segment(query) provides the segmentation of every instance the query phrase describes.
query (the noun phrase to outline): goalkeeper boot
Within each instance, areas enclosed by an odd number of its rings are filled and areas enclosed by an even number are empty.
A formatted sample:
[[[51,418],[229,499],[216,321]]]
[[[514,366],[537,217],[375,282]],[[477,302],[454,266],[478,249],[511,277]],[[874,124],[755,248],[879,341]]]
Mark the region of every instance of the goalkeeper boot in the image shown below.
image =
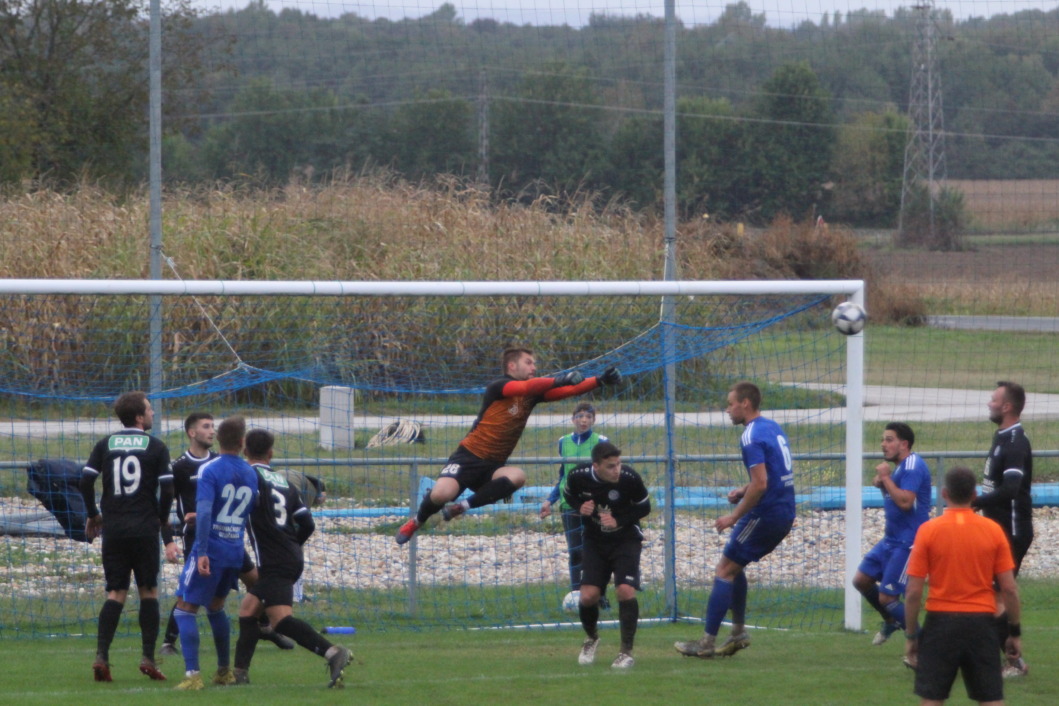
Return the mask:
[[[728,657],[732,656],[740,650],[748,648],[750,645],[749,635],[744,632],[738,635],[729,635],[721,645],[713,651],[716,656]]]
[[[162,681],[166,679],[165,675],[159,670],[157,665],[154,660],[144,655],[139,666],[139,671],[143,674],[147,676],[152,680]]]
[[[584,640],[578,659],[579,664],[584,665],[589,665],[593,663],[595,658],[595,654],[599,643],[599,638],[597,637],[593,638],[589,637]]]
[[[612,668],[619,669],[627,669],[634,666],[634,658],[628,653],[624,652],[620,652],[612,664]]]
[[[872,645],[879,646],[885,643],[893,634],[899,630],[901,626],[895,621],[893,622],[884,622],[879,632],[876,633],[872,641]]]
[[[112,680],[110,669],[107,659],[101,654],[97,654],[95,661],[92,668],[93,670],[94,680],[98,682],[111,682]]]
[[[343,669],[351,662],[352,656],[351,651],[347,648],[336,644],[334,654],[326,660],[330,678],[328,688],[342,687],[343,683]]]
[[[687,641],[679,641],[674,643],[675,649],[683,655],[709,659],[714,657],[716,652],[713,639],[707,636],[705,636],[697,640]]]
[[[442,511],[442,515],[445,521],[450,521],[466,512],[470,508],[466,501],[459,501],[461,502],[451,503],[445,506]]]
[[[402,545],[408,542],[419,528],[421,526],[418,520],[413,517],[399,528],[395,537],[397,545]]]

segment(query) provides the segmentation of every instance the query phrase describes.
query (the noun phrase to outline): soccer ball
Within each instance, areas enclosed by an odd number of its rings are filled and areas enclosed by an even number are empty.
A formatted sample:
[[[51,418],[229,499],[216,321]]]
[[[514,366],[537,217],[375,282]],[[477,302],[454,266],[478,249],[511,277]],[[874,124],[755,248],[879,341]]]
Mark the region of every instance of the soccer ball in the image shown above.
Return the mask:
[[[562,601],[562,610],[567,613],[578,613],[580,601],[580,592],[575,590],[565,595]]]
[[[831,315],[832,323],[839,332],[845,335],[853,335],[861,332],[865,326],[866,320],[866,314],[863,308],[852,302],[847,301],[838,305],[833,311]]]

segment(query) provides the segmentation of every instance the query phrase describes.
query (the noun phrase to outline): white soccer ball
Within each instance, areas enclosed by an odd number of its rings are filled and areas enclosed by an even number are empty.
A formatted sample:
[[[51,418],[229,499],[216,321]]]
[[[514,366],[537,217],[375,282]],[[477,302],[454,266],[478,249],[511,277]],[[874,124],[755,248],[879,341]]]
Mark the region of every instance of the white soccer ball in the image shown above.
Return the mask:
[[[580,595],[580,591],[572,591],[565,595],[562,601],[562,610],[567,613],[579,613]]]
[[[839,332],[845,335],[853,335],[861,332],[865,325],[867,317],[863,308],[852,302],[847,301],[840,304],[833,310],[831,317],[832,323]]]

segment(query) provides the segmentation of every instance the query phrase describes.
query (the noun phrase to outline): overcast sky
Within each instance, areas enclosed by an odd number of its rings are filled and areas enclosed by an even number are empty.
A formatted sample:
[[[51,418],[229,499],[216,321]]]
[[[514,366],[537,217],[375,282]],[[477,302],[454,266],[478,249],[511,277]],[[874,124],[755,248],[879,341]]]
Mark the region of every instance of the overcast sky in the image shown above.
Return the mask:
[[[633,16],[641,14],[664,17],[664,0],[453,0],[458,16],[468,23],[481,17],[519,24],[584,26],[592,13]],[[881,10],[891,17],[895,8],[912,6],[919,0],[747,0],[755,15],[765,13],[769,25],[788,27],[809,19],[818,24],[824,13],[847,12],[858,9]],[[339,0],[262,0],[265,5],[276,12],[287,6],[321,17],[335,17],[350,12],[369,19],[384,17],[389,19],[418,18],[431,13],[443,4],[443,0],[378,0],[374,2]],[[1059,6],[1059,0],[961,0],[954,2],[936,2],[936,8],[949,10],[958,19],[1008,14],[1027,9],[1052,10]],[[713,0],[709,2],[677,0],[676,15],[686,26],[708,24],[714,21],[733,0]],[[238,9],[246,6],[249,0],[195,0],[195,4],[208,9]]]

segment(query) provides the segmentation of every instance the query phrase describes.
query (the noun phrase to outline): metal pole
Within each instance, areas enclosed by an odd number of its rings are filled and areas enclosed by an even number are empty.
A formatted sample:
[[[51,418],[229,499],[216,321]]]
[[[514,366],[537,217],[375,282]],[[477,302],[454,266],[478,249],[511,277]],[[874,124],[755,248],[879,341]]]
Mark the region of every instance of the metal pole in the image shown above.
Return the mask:
[[[864,392],[864,333],[847,336],[846,433],[846,531],[844,601],[845,627],[850,630],[860,630],[862,622],[860,593],[852,586],[862,553],[863,513],[863,414]],[[859,305],[864,306],[864,287],[852,294],[851,301]]]
[[[150,254],[149,258],[150,280],[161,280],[162,269],[161,136],[162,128],[161,99],[161,17],[160,0],[150,0],[149,60],[149,166]],[[158,295],[151,295],[149,299],[149,395],[155,396],[162,391],[162,298]],[[164,416],[161,400],[153,400],[160,429]]]
[[[671,281],[676,279],[676,130],[675,107],[676,77],[676,27],[675,0],[665,0],[664,89],[663,143],[664,153],[664,231],[665,253],[664,280]],[[678,611],[676,579],[675,544],[676,540],[674,495],[676,470],[676,452],[674,436],[674,419],[677,371],[669,353],[674,347],[672,326],[666,326],[663,340],[665,414],[667,455],[664,517],[666,529],[666,540],[664,544],[664,566],[666,607],[671,619],[676,619]],[[675,318],[673,297],[663,297],[661,319],[663,323],[673,323]]]

